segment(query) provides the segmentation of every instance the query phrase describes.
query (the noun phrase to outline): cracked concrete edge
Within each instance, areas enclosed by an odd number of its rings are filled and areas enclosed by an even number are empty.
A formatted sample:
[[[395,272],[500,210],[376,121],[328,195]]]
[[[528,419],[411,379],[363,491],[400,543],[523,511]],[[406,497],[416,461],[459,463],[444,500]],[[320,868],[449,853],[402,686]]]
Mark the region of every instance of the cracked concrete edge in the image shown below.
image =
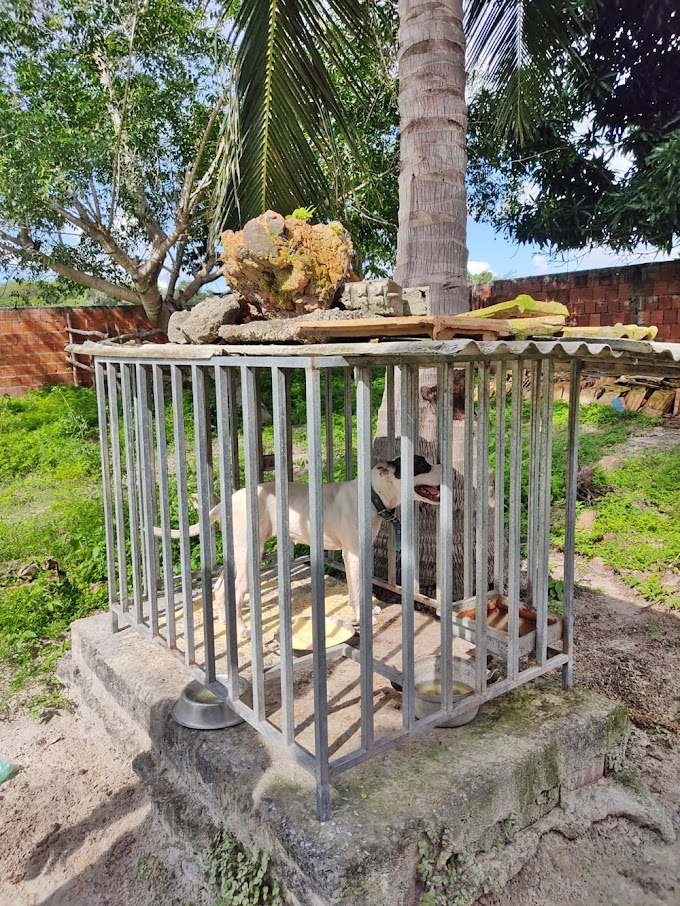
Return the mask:
[[[671,817],[668,811],[652,798],[635,775],[625,774],[603,779],[594,784],[575,790],[562,792],[560,804],[533,825],[520,831],[504,846],[489,853],[477,855],[467,883],[456,898],[456,906],[471,906],[485,893],[502,890],[536,854],[543,837],[552,831],[572,840],[582,836],[594,825],[612,817],[621,817],[658,833],[665,843],[673,843],[676,838]]]

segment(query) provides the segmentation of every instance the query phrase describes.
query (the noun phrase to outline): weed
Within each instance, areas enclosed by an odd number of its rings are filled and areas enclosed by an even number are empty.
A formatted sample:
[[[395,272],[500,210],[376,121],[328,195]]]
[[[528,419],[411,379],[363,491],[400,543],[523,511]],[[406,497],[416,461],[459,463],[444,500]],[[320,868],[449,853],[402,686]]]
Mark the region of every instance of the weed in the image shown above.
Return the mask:
[[[23,399],[0,398],[0,551],[0,659],[9,666],[10,677],[0,691],[0,705],[23,693],[33,714],[49,714],[66,701],[51,680],[56,660],[68,646],[67,630],[71,621],[106,604],[106,567],[97,439],[97,416],[95,395],[88,389],[58,388],[32,393]],[[21,579],[19,569],[29,563],[36,564],[29,579]],[[28,690],[33,685],[36,690],[32,698]]]
[[[208,881],[218,897],[213,906],[260,906],[265,903],[274,906],[283,906],[283,896],[279,883],[269,877],[269,858],[267,854],[255,848],[249,853],[245,852],[231,833],[224,829],[216,836],[208,861]]]

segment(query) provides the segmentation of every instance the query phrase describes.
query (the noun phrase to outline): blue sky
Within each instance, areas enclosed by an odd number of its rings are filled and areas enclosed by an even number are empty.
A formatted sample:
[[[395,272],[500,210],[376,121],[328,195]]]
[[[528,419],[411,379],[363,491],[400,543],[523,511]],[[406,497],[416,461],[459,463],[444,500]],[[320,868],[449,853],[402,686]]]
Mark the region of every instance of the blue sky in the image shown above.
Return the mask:
[[[489,269],[498,277],[517,277],[632,264],[646,263],[677,258],[680,250],[676,248],[670,256],[647,247],[642,247],[634,253],[622,254],[603,248],[562,253],[553,258],[536,246],[513,243],[500,233],[496,233],[490,225],[477,223],[468,217],[469,268],[474,274]]]

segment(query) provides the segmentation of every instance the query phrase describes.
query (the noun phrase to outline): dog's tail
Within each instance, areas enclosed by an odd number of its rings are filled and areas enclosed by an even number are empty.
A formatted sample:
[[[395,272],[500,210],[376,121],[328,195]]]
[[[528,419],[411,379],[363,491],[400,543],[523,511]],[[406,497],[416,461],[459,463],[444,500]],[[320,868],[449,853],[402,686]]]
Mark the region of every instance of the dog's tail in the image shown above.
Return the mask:
[[[209,522],[212,524],[218,522],[220,517],[220,509],[221,505],[219,500],[209,513]],[[187,535],[191,538],[199,536],[200,530],[200,524],[196,523],[189,526]],[[181,531],[177,529],[170,529],[170,537],[173,539],[180,539],[182,536]],[[162,539],[163,533],[162,527],[154,526],[153,531],[154,536]]]

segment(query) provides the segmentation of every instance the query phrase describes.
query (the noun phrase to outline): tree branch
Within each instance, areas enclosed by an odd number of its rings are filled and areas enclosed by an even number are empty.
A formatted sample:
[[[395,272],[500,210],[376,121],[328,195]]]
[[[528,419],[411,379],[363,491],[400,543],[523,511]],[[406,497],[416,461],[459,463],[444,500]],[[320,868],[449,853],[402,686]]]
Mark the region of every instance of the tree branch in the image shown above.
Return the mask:
[[[1,247],[10,254],[22,260],[36,261],[40,264],[79,285],[98,290],[117,299],[134,304],[140,304],[141,300],[138,293],[126,287],[122,287],[94,275],[82,272],[63,262],[59,262],[40,250],[40,243],[31,238],[26,228],[21,228],[17,237],[0,230]]]
[[[52,201],[47,201],[48,206],[66,220],[86,233],[93,239],[125,270],[136,280],[140,271],[139,265],[123,251],[112,237],[107,229],[93,221],[83,204],[76,199],[74,204],[80,216],[76,215]]]
[[[175,301],[178,308],[183,308],[190,299],[200,290],[202,286],[218,279],[221,275],[220,271],[213,272],[213,269],[218,262],[218,256],[213,254],[208,257],[199,271],[195,273],[193,280],[190,283],[179,295]]]
[[[176,253],[166,295],[167,299],[172,300],[174,296],[175,287],[179,276],[188,238],[184,237],[179,240],[177,246]]]

